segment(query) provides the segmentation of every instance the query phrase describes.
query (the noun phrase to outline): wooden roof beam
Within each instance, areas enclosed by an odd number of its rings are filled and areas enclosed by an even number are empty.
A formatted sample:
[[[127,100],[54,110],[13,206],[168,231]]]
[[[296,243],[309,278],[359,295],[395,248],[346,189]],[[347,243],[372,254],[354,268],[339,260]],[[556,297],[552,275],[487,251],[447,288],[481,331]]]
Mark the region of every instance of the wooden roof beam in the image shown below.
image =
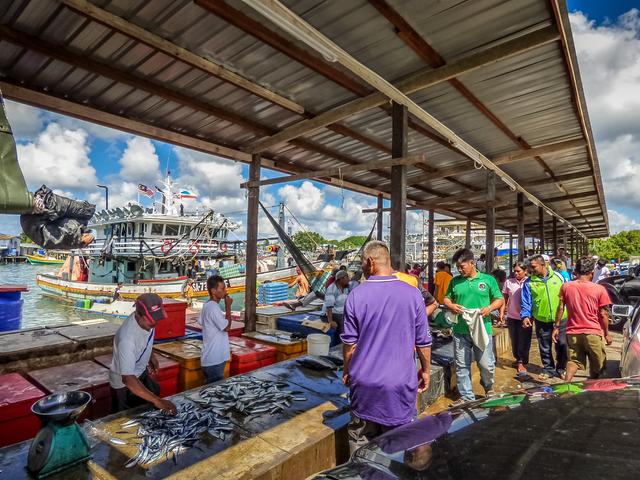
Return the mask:
[[[544,155],[555,154],[584,147],[587,142],[583,139],[577,139],[573,140],[563,141],[532,148],[528,150],[519,150],[508,152],[492,158],[491,160],[495,165],[500,166],[523,160],[530,159],[537,155]],[[412,179],[412,184],[418,184],[422,182],[459,175],[467,173],[471,170],[462,166],[456,166],[440,169],[437,173],[431,174],[426,174]]]
[[[407,95],[475,70],[482,67],[530,50],[557,40],[559,36],[554,27],[547,27],[538,31],[530,33],[504,43],[467,56],[435,70],[429,70],[415,74],[400,82],[396,86],[399,91]],[[345,119],[370,109],[384,105],[388,100],[387,96],[379,91],[349,102],[319,115],[312,119],[303,121],[293,125],[270,137],[257,142],[250,148],[250,152],[260,152],[279,144],[314,132],[326,126]],[[209,0],[195,0],[199,4]]]
[[[404,157],[394,158],[383,160],[377,160],[344,167],[335,167],[312,172],[262,180],[247,182],[240,184],[241,188],[246,188],[257,187],[301,180],[304,179],[314,179],[359,172],[375,170],[373,169],[388,168],[398,165],[412,165],[426,161],[426,155],[421,154]]]

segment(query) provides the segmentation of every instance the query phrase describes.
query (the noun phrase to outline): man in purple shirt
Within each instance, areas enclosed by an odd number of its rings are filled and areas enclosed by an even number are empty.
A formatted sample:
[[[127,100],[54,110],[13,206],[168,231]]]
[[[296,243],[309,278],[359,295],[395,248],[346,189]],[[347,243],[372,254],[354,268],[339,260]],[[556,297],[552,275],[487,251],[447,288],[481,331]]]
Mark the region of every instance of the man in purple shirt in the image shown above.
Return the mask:
[[[348,427],[350,448],[351,452],[374,438],[395,427],[411,422],[416,415],[416,391],[422,392],[428,387],[430,371],[430,349],[431,341],[424,301],[419,291],[393,275],[388,247],[381,241],[371,241],[363,248],[362,269],[367,280],[349,294],[344,309],[344,331],[341,337],[344,347],[344,361],[343,380],[350,388],[351,420]],[[422,369],[416,376],[415,349],[420,359]]]

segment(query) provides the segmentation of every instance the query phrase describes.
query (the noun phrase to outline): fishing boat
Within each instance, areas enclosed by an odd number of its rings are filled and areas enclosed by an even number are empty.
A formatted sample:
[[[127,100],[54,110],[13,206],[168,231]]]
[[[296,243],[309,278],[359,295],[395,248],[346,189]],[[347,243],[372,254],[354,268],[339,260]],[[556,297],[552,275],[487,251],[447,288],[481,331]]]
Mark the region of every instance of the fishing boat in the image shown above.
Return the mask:
[[[243,241],[231,241],[228,234],[239,227],[236,223],[222,214],[209,210],[204,212],[186,213],[181,201],[186,191],[175,192],[172,178],[168,174],[162,189],[152,190],[140,184],[141,192],[152,192],[153,198],[160,196],[161,200],[154,203],[152,208],[143,208],[140,204],[130,203],[125,207],[98,212],[89,224],[97,239],[88,248],[74,254],[60,272],[37,274],[36,283],[46,295],[73,301],[84,299],[106,301],[113,299],[118,288],[119,297],[126,300],[135,298],[143,293],[156,293],[162,297],[173,298],[184,297],[184,288],[188,277],[194,278],[194,298],[207,297],[206,274],[216,272],[225,278],[229,293],[245,292],[244,265],[238,261],[244,254]],[[263,262],[259,262],[258,282],[275,281],[292,282],[296,275],[295,266],[271,269]],[[74,279],[73,273],[79,265],[87,280]],[[314,262],[314,268],[322,270],[326,262]]]
[[[27,261],[31,264],[36,265],[61,265],[65,263],[65,259],[61,259],[53,257],[38,254],[30,255],[26,254]]]

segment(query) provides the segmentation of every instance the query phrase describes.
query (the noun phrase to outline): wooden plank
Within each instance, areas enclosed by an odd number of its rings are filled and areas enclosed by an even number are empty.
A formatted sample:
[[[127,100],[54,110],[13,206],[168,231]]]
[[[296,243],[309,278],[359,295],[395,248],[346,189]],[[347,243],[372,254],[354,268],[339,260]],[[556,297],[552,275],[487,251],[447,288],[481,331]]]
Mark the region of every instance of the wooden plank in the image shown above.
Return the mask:
[[[280,183],[291,182],[303,179],[314,178],[314,179],[346,174],[392,167],[398,165],[412,165],[426,161],[426,154],[419,154],[404,157],[382,160],[378,160],[342,167],[335,167],[311,172],[280,177],[263,180],[259,180],[256,182],[245,182],[240,185],[241,188],[270,185]]]
[[[296,103],[231,71],[216,63],[192,52],[135,24],[109,12],[85,0],[61,0],[61,2],[73,11],[132,38],[202,71],[211,74],[236,86],[289,110],[300,114],[304,113],[304,108]]]
[[[399,271],[404,271],[405,263],[406,217],[406,198],[407,194],[406,165],[392,166],[391,201],[390,226],[390,246],[391,264],[393,268]],[[392,107],[392,157],[401,158],[407,156],[408,144],[408,110],[406,106],[393,102]]]
[[[376,239],[382,242],[383,236],[383,200],[384,200],[382,195],[378,195],[377,198],[377,223],[376,221],[377,226],[377,230]]]

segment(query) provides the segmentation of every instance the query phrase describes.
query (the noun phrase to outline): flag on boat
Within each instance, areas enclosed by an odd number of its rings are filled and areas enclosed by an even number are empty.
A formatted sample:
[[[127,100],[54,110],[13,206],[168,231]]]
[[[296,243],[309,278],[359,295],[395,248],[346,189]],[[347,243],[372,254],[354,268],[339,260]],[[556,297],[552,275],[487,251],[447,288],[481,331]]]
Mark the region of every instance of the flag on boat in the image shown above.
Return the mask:
[[[142,184],[138,184],[138,192],[139,192],[148,197],[152,197],[154,196],[156,192],[152,189]]]
[[[180,198],[183,199],[196,199],[197,197],[197,195],[186,190],[182,190],[180,193]]]

